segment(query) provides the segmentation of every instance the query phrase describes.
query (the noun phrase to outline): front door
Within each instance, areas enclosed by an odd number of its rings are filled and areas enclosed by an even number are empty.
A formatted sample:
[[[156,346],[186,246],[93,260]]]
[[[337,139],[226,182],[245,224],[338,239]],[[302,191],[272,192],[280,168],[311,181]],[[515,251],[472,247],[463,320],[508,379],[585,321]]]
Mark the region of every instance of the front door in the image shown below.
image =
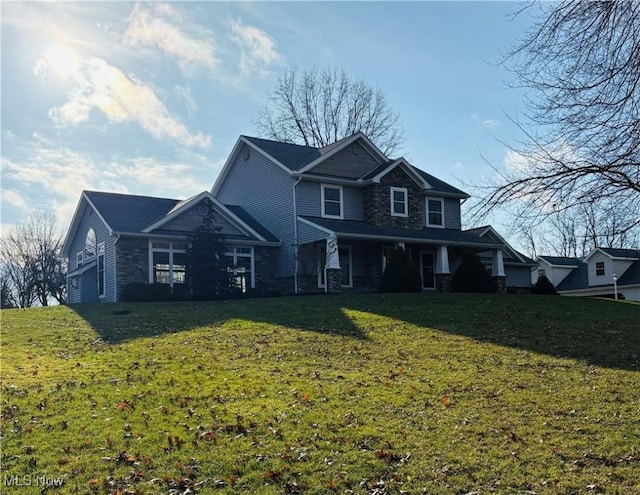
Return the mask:
[[[420,261],[422,280],[422,286],[423,290],[435,290],[435,259],[436,257],[434,252],[422,251]]]

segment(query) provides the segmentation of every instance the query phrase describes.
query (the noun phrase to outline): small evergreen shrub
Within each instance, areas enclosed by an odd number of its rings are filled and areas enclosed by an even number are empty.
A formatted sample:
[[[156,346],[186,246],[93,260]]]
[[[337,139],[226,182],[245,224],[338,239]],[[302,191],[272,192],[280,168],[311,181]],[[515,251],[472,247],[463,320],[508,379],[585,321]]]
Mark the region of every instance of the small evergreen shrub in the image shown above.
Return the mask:
[[[381,292],[421,292],[422,288],[422,281],[419,271],[407,254],[403,249],[396,249],[390,254],[390,258],[382,277],[381,286]]]
[[[532,293],[536,294],[551,295],[558,295],[555,287],[553,284],[546,276],[542,275],[537,280],[532,289]]]
[[[127,302],[155,302],[170,301],[172,298],[172,294],[170,286],[166,284],[157,284],[159,283],[150,284],[142,282],[132,282],[125,285],[120,296],[122,301]]]
[[[452,277],[451,282],[451,292],[491,293],[496,291],[496,286],[489,271],[484,266],[480,258],[476,254],[468,253],[463,255],[462,263],[458,267]]]

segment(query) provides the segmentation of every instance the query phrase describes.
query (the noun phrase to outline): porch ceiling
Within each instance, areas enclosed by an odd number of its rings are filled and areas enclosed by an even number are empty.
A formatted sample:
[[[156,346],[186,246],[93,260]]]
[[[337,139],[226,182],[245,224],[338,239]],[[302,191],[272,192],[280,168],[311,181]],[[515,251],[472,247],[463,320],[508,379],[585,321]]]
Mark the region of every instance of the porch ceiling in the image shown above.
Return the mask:
[[[504,246],[475,234],[452,229],[425,228],[416,230],[377,226],[364,222],[345,220],[339,220],[306,216],[301,216],[305,221],[316,225],[322,230],[332,232],[339,238],[348,239],[375,240],[385,242],[409,242],[421,244],[463,246],[478,248],[500,248]]]

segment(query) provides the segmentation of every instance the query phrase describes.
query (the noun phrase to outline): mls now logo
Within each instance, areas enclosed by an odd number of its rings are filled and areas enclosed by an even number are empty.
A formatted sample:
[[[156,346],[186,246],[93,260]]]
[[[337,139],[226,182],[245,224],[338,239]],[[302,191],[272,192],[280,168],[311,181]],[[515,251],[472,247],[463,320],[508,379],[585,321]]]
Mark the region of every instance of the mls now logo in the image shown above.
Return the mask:
[[[38,475],[31,474],[27,475],[4,475],[4,486],[11,487],[23,487],[27,486],[48,487],[54,488],[63,486],[66,480],[62,477],[55,478],[44,475]]]

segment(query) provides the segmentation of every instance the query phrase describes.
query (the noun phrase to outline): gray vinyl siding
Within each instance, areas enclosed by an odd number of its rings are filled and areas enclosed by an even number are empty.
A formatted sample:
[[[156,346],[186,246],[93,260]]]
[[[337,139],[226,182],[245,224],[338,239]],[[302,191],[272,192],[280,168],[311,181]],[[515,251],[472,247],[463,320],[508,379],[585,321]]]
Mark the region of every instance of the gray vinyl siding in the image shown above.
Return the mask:
[[[312,242],[319,240],[328,238],[328,234],[321,230],[315,228],[305,223],[298,221],[298,240],[299,244],[304,244]]]
[[[321,196],[321,183],[303,180],[296,186],[296,194],[298,206],[298,215],[322,217]],[[363,202],[363,191],[359,188],[346,186],[342,186],[343,192],[343,212],[345,220],[364,221]]]
[[[293,275],[295,270],[293,245],[294,237],[293,188],[294,180],[287,172],[258,153],[251,153],[250,158],[245,162],[240,155],[232,165],[225,180],[215,197],[224,204],[241,206],[252,216],[268,230],[276,236],[282,243],[279,252],[278,268],[280,277]]]
[[[82,199],[82,205],[81,218],[69,251],[69,272],[77,269],[76,260],[76,253],[84,250],[87,232],[93,227],[96,235],[96,245],[105,242],[105,296],[98,299],[97,288],[97,269],[91,269],[81,275],[80,294],[74,294],[74,302],[114,302],[115,294],[115,256],[114,239],[110,234],[107,227],[89,205]],[[96,258],[91,258],[97,260],[97,251]]]
[[[531,287],[531,267],[527,266],[513,266],[505,265],[506,285],[508,287]]]
[[[163,231],[173,231],[189,233],[195,228],[203,225],[203,218],[198,212],[199,204],[193,206],[186,211],[170,221],[160,226],[158,230]],[[214,212],[214,223],[216,227],[221,227],[219,233],[223,236],[227,235],[231,236],[244,235],[233,225],[219,214]]]

